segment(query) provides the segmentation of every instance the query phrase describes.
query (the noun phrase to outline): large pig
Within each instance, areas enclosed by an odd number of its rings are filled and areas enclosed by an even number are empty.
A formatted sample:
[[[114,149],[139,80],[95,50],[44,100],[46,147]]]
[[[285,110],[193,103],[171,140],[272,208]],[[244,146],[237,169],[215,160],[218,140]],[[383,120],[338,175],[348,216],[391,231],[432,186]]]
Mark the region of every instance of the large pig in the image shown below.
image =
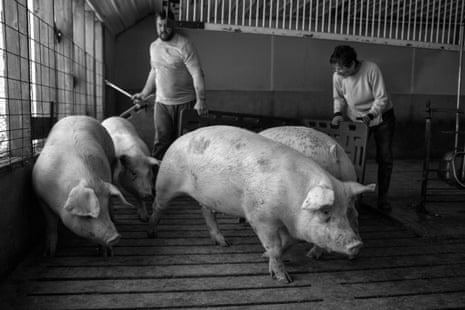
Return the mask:
[[[136,206],[139,218],[144,222],[148,222],[148,213],[145,205],[145,201],[153,197],[152,192],[154,179],[153,174],[153,167],[159,165],[159,161],[149,155],[149,150],[144,141],[140,138],[131,122],[121,117],[111,117],[104,120],[102,124],[108,131],[114,143],[116,156],[121,164],[120,172],[115,174],[115,180],[116,184],[120,184],[122,188],[133,195],[136,199]]]
[[[97,120],[86,116],[69,116],[57,122],[51,130],[44,146],[33,168],[32,175],[33,186],[43,209],[47,223],[47,230],[46,253],[54,256],[56,248],[58,216],[65,226],[78,235],[96,242],[111,252],[111,247],[119,240],[120,236],[110,218],[109,212],[112,196],[119,197],[124,203],[128,204],[118,189],[112,183],[112,175],[111,164],[116,160],[112,141],[105,129]]]
[[[323,132],[308,127],[298,126],[280,126],[266,129],[259,134],[276,141],[291,147],[312,159],[338,179],[342,181],[357,181],[356,171],[349,157],[342,147],[332,138]],[[348,219],[354,231],[358,234],[358,213],[355,207],[355,200],[348,205]],[[315,245],[306,255],[316,258],[322,257],[323,250]]]
[[[149,235],[155,236],[157,224],[160,218],[162,210],[168,207],[170,200],[180,194],[187,194],[194,198],[205,208],[240,217],[245,217],[258,236],[269,258],[269,273],[279,280],[290,282],[291,279],[284,267],[281,256],[292,240],[298,239],[313,243],[323,248],[350,255],[356,254],[362,245],[362,241],[350,227],[346,214],[349,203],[358,194],[374,190],[374,185],[365,186],[355,182],[340,182],[312,160],[291,148],[247,130],[229,126],[211,126],[198,129],[180,137],[168,149],[160,166],[156,184],[157,195],[154,204],[154,211],[150,219]],[[211,236],[219,243],[225,240],[219,231],[215,221],[208,217],[212,213],[204,211]]]

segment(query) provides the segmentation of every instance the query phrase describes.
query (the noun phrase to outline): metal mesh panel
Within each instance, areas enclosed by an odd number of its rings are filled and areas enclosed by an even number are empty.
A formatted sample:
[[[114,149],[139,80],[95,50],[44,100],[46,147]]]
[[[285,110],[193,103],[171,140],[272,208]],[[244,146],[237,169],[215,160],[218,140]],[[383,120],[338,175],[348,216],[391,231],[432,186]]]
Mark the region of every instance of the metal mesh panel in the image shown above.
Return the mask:
[[[369,42],[383,44],[402,45],[457,50],[459,42],[459,25],[463,22],[464,14],[464,0],[254,0],[181,0],[176,6],[180,21],[205,22],[205,29],[225,31],[235,31],[310,37],[327,39]]]
[[[47,1],[27,0],[0,0],[0,158],[0,168],[11,167],[15,163],[24,164],[40,151],[50,128],[56,120],[69,115],[85,114],[99,119],[103,118],[103,62],[101,53],[96,58],[95,53],[90,53],[73,41],[72,36],[62,34],[53,21],[53,0],[47,3],[52,5],[49,15],[34,9],[34,4],[46,5]],[[90,23],[96,23],[93,18]]]

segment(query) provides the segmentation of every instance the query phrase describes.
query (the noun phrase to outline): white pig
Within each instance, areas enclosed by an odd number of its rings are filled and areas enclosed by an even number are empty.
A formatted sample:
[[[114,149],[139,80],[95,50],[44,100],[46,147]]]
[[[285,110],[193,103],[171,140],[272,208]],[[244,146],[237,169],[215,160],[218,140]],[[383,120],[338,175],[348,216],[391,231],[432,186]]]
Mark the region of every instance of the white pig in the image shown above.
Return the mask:
[[[258,236],[269,258],[269,270],[271,275],[282,281],[290,282],[291,278],[285,270],[281,257],[283,252],[293,239],[304,240],[330,250],[351,255],[357,254],[363,243],[349,225],[346,213],[349,202],[361,193],[374,190],[374,185],[365,186],[355,182],[340,182],[312,160],[291,148],[247,130],[229,126],[210,126],[195,130],[180,137],[168,149],[160,166],[156,184],[157,195],[154,204],[154,211],[150,219],[149,236],[155,236],[157,225],[163,209],[167,208],[171,199],[181,194],[189,195],[198,201],[202,207],[235,216],[245,217]],[[208,218],[211,212],[204,212],[211,235],[219,244],[224,239],[219,231],[215,221]]]
[[[111,164],[116,160],[112,140],[106,131],[97,120],[86,116],[70,116],[62,119],[55,124],[48,135],[46,142],[33,168],[32,175],[33,186],[44,212],[47,223],[46,254],[54,256],[56,250],[58,217],[62,220],[65,226],[78,235],[91,240],[111,251],[111,247],[119,240],[120,236],[111,220],[109,212],[112,196],[119,197],[124,203],[128,204],[118,189],[112,183],[112,177]]]
[[[149,150],[146,144],[139,136],[131,122],[124,118],[120,117],[111,117],[104,120],[102,124],[106,129],[110,135],[114,143],[116,156],[121,164],[121,166],[115,174],[115,184],[119,184],[125,190],[131,194],[136,198],[136,206],[139,218],[144,222],[148,222],[148,213],[145,205],[145,201],[153,198],[152,191],[154,183],[153,171],[153,167],[159,165],[159,161],[150,156]]]
[[[323,132],[308,127],[298,126],[280,126],[266,129],[259,134],[276,141],[282,143],[300,152],[306,156],[312,159],[338,179],[342,181],[357,181],[356,171],[349,157],[342,147],[332,138]],[[358,234],[358,213],[355,207],[355,201],[348,206],[348,219],[354,231]],[[321,248],[314,246],[307,255],[317,259],[320,258],[323,252]]]

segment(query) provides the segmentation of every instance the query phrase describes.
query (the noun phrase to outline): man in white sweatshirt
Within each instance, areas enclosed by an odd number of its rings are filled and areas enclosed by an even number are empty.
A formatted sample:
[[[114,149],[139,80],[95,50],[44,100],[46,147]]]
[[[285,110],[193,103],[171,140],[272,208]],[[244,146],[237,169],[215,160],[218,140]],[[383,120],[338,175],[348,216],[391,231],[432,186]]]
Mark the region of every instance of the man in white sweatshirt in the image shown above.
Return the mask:
[[[335,48],[330,58],[330,63],[333,68],[333,108],[334,114],[331,124],[337,127],[344,118],[343,113],[352,121],[365,123],[369,128],[369,136],[373,135],[376,143],[376,158],[378,165],[377,183],[378,191],[378,208],[387,211],[391,209],[388,194],[393,165],[392,144],[395,126],[395,118],[392,103],[387,93],[382,74],[379,68],[375,63],[365,60],[358,60],[355,50],[351,46],[342,45]]]
[[[151,43],[149,51],[151,68],[144,87],[141,92],[133,95],[133,100],[137,102],[146,98],[154,91],[156,92],[154,111],[155,138],[152,155],[156,158],[161,160],[164,154],[170,145],[177,137],[177,129],[180,113],[183,109],[194,108],[201,115],[205,115],[209,112],[206,104],[204,75],[201,67],[200,60],[194,47],[189,39],[175,30],[174,13],[164,10],[156,14],[156,27],[158,38]]]

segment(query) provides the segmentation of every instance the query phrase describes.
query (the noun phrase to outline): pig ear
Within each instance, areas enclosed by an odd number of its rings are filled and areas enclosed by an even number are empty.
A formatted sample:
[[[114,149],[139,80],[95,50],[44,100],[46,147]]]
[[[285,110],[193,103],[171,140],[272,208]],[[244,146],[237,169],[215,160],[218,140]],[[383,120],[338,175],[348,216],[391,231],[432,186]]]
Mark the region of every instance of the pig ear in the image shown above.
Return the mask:
[[[64,208],[69,212],[74,215],[81,216],[89,216],[93,218],[97,218],[99,214],[100,210],[100,205],[97,197],[92,189],[84,186],[81,184],[72,189],[69,194],[66,202]]]
[[[319,185],[310,189],[302,205],[302,209],[314,211],[321,209],[323,207],[332,205],[334,202],[334,192],[331,188],[320,186]]]
[[[354,196],[357,195],[367,192],[374,192],[376,187],[376,184],[363,185],[359,183],[355,182],[347,182],[345,183],[349,190]]]
[[[153,157],[149,156],[147,156],[148,161],[150,165],[155,166],[159,166],[161,162],[161,161]]]
[[[133,205],[128,202],[122,194],[114,185],[109,183],[105,183],[110,194],[110,195],[118,197],[124,204],[129,206],[134,207]]]

